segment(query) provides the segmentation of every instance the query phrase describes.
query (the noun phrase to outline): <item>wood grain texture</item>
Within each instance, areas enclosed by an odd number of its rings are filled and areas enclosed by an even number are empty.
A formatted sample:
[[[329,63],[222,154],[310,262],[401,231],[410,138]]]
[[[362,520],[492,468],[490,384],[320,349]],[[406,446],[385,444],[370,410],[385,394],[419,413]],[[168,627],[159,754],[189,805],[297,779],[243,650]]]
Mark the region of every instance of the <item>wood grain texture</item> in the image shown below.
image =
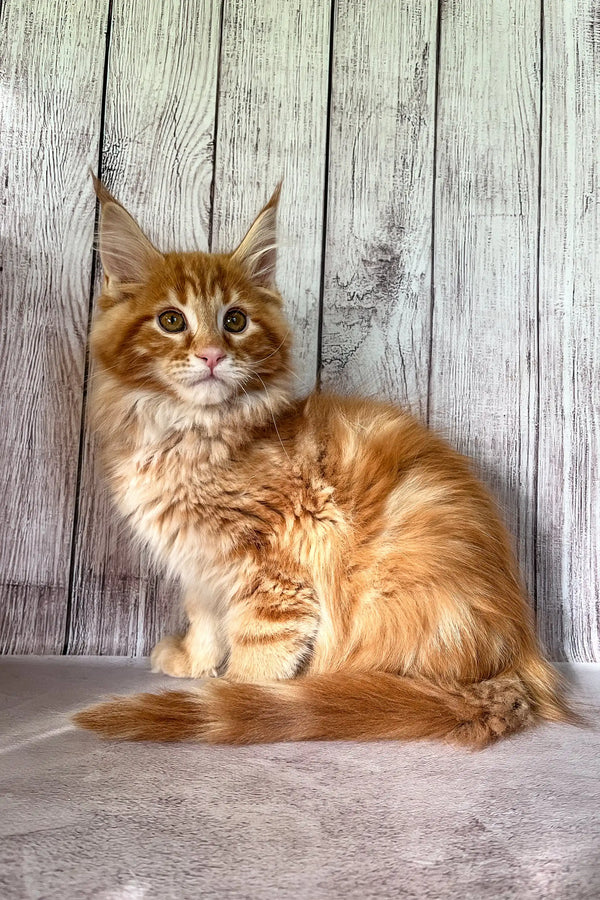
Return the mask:
[[[279,217],[280,250],[276,275],[296,336],[296,367],[299,392],[310,388],[315,382],[318,352],[318,313],[320,286],[327,117],[330,3],[299,0],[295,3],[274,3],[270,0],[226,0],[224,9],[215,182],[214,249],[229,249],[237,243],[280,179],[284,178]]]
[[[0,652],[60,653],[68,621],[68,652],[142,654],[178,620],[177,593],[132,545],[97,474],[94,443],[85,431],[79,500],[76,491],[84,380],[94,201],[86,167],[96,165],[102,140],[104,179],[161,247],[228,249],[236,243],[280,177],[284,177],[278,274],[297,336],[298,391],[311,387],[321,357],[323,386],[386,396],[405,402],[473,457],[507,513],[530,586],[535,585],[538,628],[552,657],[600,662],[600,370],[600,332],[596,283],[600,234],[598,124],[600,120],[600,4],[595,0],[393,0],[389,2],[234,0],[113,0],[104,133],[100,135],[105,36],[110,0],[0,1],[0,274],[2,413],[0,522]],[[323,342],[318,348],[321,265],[324,269]],[[69,567],[74,549],[72,605],[68,614]],[[330,60],[330,18],[333,10],[333,54]],[[540,169],[540,87],[543,107]],[[331,122],[327,114],[331,64]],[[436,48],[437,5],[441,47]],[[323,227],[327,180],[327,230]]]
[[[430,394],[430,421],[476,461],[476,465],[500,501],[511,531],[516,535],[520,560],[530,588],[533,584],[537,394],[537,320],[536,316],[538,216],[540,51],[540,3],[521,0],[450,0],[442,4],[438,107],[435,211],[434,294]]]
[[[106,99],[106,115],[103,139],[103,173],[109,187],[131,211],[154,242],[162,249],[207,249],[209,223],[221,5],[219,0],[180,0],[164,5],[148,0],[114,0]],[[128,532],[117,518],[96,463],[94,441],[87,433],[82,474],[71,621],[68,648],[73,653],[141,655],[147,653],[160,636],[176,627],[180,620],[178,588],[156,573],[146,554],[134,548]]]
[[[336,6],[332,84],[330,158],[322,352],[324,385],[400,400],[424,417],[426,412],[430,338],[432,210],[437,6],[432,2],[371,4],[341,0]]]
[[[97,158],[106,2],[34,4],[21,0],[5,3],[0,24],[0,80],[1,126],[0,155],[1,233],[0,292],[3,323],[0,340],[0,381],[2,385],[2,427],[0,437],[0,520],[4,528],[0,554],[1,583],[0,630],[2,649],[9,652],[60,653],[64,638],[79,445],[79,434],[93,234],[93,200],[87,188],[87,167]]]
[[[600,661],[600,376],[600,292],[597,284],[600,259],[600,151],[597,138],[597,124],[600,120],[600,5],[594,0],[577,0],[568,4],[558,0],[546,0],[544,11],[544,57],[540,277],[540,427],[538,495],[538,579],[537,610],[542,636],[553,655],[576,661]]]

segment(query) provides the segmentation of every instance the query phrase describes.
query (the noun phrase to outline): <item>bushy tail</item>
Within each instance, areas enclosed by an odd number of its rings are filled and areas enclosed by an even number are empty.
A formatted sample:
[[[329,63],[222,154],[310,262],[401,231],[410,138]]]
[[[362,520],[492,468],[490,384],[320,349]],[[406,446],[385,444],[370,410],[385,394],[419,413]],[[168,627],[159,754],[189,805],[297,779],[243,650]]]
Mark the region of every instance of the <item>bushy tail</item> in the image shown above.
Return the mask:
[[[469,747],[479,748],[531,725],[539,718],[567,721],[574,720],[568,708],[548,684],[542,709],[536,698],[536,687],[515,675],[505,675],[470,685],[443,685],[381,672],[360,674],[344,673],[310,676],[289,681],[258,685],[215,680],[196,691],[173,690],[116,698],[84,710],[74,717],[75,723],[107,737],[128,740],[176,741],[190,740],[214,743],[242,744],[323,739],[355,739],[359,740],[440,738]]]

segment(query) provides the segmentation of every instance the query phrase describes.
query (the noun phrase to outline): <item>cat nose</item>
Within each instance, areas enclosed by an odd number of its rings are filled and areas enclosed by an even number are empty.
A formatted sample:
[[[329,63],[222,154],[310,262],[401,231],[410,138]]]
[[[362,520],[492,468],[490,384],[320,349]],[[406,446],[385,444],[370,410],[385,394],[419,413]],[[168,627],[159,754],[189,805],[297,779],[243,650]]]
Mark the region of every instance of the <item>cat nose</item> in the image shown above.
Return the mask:
[[[225,358],[226,355],[224,351],[219,348],[213,347],[205,347],[194,354],[199,358],[204,361],[212,373],[220,361]]]

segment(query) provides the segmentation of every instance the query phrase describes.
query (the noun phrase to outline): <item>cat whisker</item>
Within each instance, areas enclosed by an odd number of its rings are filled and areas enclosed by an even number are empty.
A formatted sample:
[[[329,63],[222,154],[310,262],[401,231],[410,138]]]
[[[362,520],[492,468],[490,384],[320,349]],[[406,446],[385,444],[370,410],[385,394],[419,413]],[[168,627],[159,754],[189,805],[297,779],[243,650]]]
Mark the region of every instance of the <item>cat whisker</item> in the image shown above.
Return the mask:
[[[276,433],[282,448],[291,466],[292,462],[287,452],[280,435],[275,418],[267,387],[261,377],[258,373],[254,373],[259,380],[260,380],[265,392],[265,396],[270,410],[271,416]]]
[[[304,386],[304,387],[308,388],[308,385],[304,379],[300,376],[290,367],[283,365],[281,367]]]
[[[253,362],[257,365],[269,359],[282,347],[286,340],[291,330],[288,328],[281,342],[272,352],[262,359],[256,360]]]

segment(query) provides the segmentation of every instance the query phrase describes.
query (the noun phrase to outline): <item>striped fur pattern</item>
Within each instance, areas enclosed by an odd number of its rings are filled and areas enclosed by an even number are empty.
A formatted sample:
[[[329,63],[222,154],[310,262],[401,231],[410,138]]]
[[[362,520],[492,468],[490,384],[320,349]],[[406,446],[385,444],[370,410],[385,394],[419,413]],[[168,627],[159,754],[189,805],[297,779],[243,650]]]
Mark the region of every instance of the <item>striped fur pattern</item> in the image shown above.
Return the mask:
[[[162,565],[181,582],[189,626],[186,635],[165,637],[152,652],[153,669],[177,677],[212,678],[194,690],[113,699],[77,714],[76,722],[105,736],[136,740],[193,740],[235,743],[328,738],[389,739],[441,738],[476,748],[542,720],[572,719],[551,666],[543,659],[534,637],[527,600],[508,537],[492,501],[463,457],[401,409],[385,403],[318,393],[296,400],[290,389],[290,332],[275,284],[277,190],[235,251],[228,254],[160,253],[106,188],[95,182],[103,208],[99,240],[106,281],[91,335],[95,361],[94,418],[103,451],[105,470],[120,512]],[[165,332],[160,317],[168,310],[185,329]],[[226,327],[239,310],[245,327],[233,333]]]

